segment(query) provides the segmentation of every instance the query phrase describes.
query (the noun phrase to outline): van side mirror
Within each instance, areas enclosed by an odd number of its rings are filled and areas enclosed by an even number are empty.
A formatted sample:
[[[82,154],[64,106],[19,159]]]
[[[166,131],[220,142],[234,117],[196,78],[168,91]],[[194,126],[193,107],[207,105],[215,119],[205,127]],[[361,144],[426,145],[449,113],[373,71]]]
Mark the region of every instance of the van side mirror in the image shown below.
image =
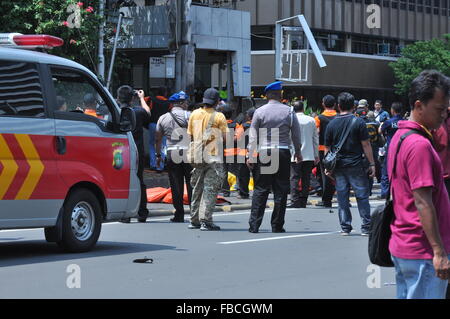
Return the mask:
[[[134,111],[129,107],[122,107],[121,110],[119,126],[119,130],[122,132],[127,132],[134,131],[134,130],[136,126],[136,117]]]

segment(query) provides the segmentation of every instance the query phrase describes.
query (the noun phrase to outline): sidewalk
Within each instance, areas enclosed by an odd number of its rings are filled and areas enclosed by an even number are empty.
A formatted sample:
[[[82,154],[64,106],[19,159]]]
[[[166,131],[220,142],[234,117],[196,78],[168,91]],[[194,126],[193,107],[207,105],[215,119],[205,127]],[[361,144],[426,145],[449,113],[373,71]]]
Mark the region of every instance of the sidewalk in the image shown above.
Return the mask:
[[[224,198],[232,203],[230,204],[226,204],[216,205],[214,212],[230,212],[240,210],[249,210],[251,207],[251,199],[236,199],[236,192],[232,192],[232,196]],[[147,206],[150,212],[150,216],[171,216],[174,212],[173,204],[156,203],[149,203]],[[190,211],[189,206],[185,205],[185,214],[189,215]],[[267,207],[273,206],[273,201],[269,201]],[[274,198],[271,195],[270,198]]]
[[[250,195],[250,199],[240,199],[236,198],[237,192],[231,192],[231,197],[226,197],[224,198],[232,204],[226,204],[216,205],[214,212],[228,212],[251,209],[251,193]],[[167,172],[158,173],[150,170],[144,170],[144,182],[148,188],[161,187],[169,188],[170,186]],[[157,203],[149,203],[147,206],[150,212],[150,217],[163,216],[172,216],[174,212],[173,204]],[[321,201],[321,198],[315,195],[310,195],[308,199],[308,208],[325,209],[314,206]],[[377,197],[380,193],[380,185],[375,182],[373,189],[373,194],[370,198],[371,201],[379,201],[380,204],[385,201],[377,199]],[[271,193],[268,198],[266,208],[273,208],[274,203],[273,200],[273,194]],[[332,209],[339,207],[337,205],[336,194],[333,199],[333,205]],[[190,211],[189,206],[185,206],[185,214],[189,215]],[[356,203],[356,198],[351,195],[350,200],[351,203]],[[289,196],[288,198],[288,206],[289,204]],[[331,208],[327,208],[329,212]]]
[[[250,195],[250,199],[240,199],[236,198],[237,192],[232,192],[231,197],[226,197],[224,198],[232,203],[230,204],[226,204],[216,205],[214,212],[232,212],[246,210],[250,210],[252,201]],[[173,216],[174,210],[172,204],[156,203],[150,203],[146,206],[149,209],[150,213],[149,217],[168,216]],[[333,204],[332,208],[326,208],[314,206],[321,201],[320,197],[314,195],[310,195],[308,199],[308,203],[307,208],[327,210],[325,211],[330,212],[334,212],[333,209],[338,209],[337,200],[333,199],[332,205]],[[274,204],[273,199],[273,194],[269,194],[267,203],[266,208],[273,208]],[[382,204],[385,200],[377,200],[376,195],[369,197],[373,205],[373,201],[377,201],[376,204]],[[352,203],[352,207],[356,207],[356,197],[350,197],[350,202]],[[189,216],[190,214],[190,210],[189,206],[185,205],[185,214]],[[288,200],[288,206],[290,201]]]
[[[251,199],[236,199],[237,192],[232,192],[232,196],[225,199],[231,202],[231,204],[225,204],[217,205],[214,211],[217,212],[229,212],[239,210],[246,210],[251,208]],[[170,186],[169,180],[167,172],[163,172],[159,173],[145,169],[144,174],[144,181],[148,189],[149,188],[160,187],[169,188]],[[150,216],[169,216],[173,215],[174,211],[172,204],[158,203],[149,203],[147,206],[150,212]],[[189,215],[190,211],[189,206],[185,206],[185,213]],[[274,204],[268,202],[267,207]],[[270,194],[269,198],[271,199],[274,197]]]

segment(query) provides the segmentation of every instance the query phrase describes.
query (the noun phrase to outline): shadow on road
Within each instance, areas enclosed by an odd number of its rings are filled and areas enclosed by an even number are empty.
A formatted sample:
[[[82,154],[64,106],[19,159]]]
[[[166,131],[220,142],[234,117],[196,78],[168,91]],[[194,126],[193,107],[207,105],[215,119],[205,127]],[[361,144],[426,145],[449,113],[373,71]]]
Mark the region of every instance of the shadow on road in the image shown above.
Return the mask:
[[[0,242],[0,267],[6,267],[10,266],[34,264],[41,263],[59,261],[82,259],[96,257],[112,256],[126,254],[152,252],[162,250],[180,250],[173,246],[153,244],[148,244],[125,242],[119,242],[99,241],[94,249],[90,252],[73,254],[74,253],[66,253],[59,248],[56,244],[40,240],[33,241],[9,242]]]

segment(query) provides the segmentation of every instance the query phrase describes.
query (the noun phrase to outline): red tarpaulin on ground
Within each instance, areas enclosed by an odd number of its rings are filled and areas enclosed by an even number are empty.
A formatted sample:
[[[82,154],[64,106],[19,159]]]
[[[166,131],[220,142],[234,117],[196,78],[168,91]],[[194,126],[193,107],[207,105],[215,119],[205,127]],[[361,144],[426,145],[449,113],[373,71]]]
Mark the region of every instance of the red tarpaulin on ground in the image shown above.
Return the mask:
[[[147,196],[147,202],[152,203],[160,203],[163,199],[168,193],[171,193],[171,189],[170,188],[168,189],[160,187],[155,187],[157,188],[149,188],[146,190]]]
[[[171,204],[173,203],[173,199],[172,195],[171,188],[167,188],[157,187],[155,188],[149,188],[146,190],[147,196],[147,202],[150,203],[162,203]],[[184,186],[183,203],[185,205],[189,205],[189,202],[187,193],[187,189],[186,185]],[[217,196],[217,204],[222,204],[226,203],[231,204],[231,203],[221,196]]]

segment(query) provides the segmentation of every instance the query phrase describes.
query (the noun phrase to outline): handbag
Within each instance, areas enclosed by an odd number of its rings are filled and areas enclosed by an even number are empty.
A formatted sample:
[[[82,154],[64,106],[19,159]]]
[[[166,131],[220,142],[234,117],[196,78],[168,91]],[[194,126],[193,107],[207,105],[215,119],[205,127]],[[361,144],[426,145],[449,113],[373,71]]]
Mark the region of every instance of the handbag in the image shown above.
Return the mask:
[[[340,141],[336,146],[332,152],[332,150],[328,151],[323,160],[323,164],[326,170],[330,172],[334,172],[337,162],[337,156],[343,145],[348,137],[351,130],[353,126],[356,121],[356,117],[354,117],[351,122],[346,128],[346,130],[343,135]]]
[[[216,113],[215,111],[214,111],[211,115],[207,127],[204,132],[201,140],[192,140],[189,145],[187,152],[187,162],[194,168],[198,168],[202,167],[207,164],[203,157],[203,152],[206,146],[207,141],[211,138],[212,127]]]
[[[389,249],[389,242],[392,234],[390,226],[395,218],[392,196],[391,195],[391,190],[392,179],[396,169],[397,158],[401,145],[408,135],[419,134],[426,137],[423,133],[417,130],[411,130],[400,137],[395,156],[392,173],[389,179],[389,192],[387,196],[385,204],[379,206],[372,212],[370,225],[368,245],[368,252],[371,263],[383,267],[394,267]]]

